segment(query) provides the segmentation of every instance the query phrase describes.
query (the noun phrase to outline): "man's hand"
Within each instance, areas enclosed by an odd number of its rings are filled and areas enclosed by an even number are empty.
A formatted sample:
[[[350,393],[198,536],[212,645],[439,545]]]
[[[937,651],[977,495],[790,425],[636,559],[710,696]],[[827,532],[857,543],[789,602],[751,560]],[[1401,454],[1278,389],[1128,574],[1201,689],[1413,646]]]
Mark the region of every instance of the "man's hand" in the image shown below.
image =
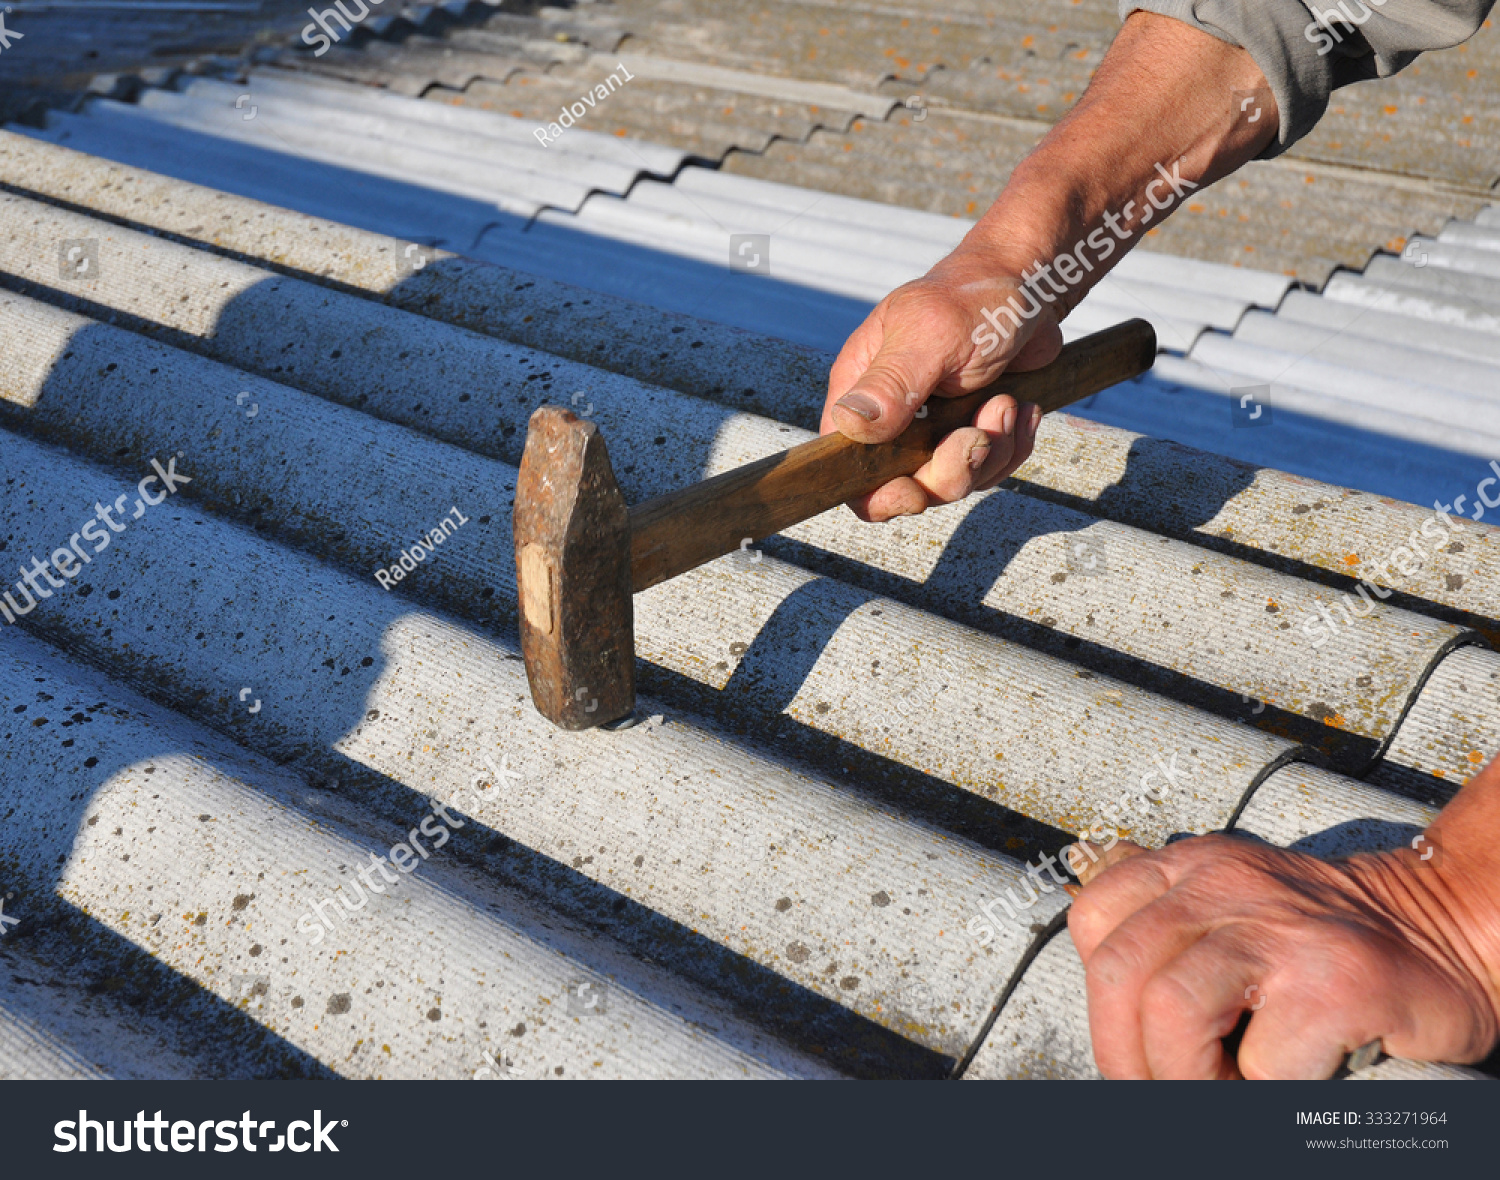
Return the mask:
[[[888,295],[846,343],[831,372],[821,431],[838,430],[861,442],[883,442],[896,437],[929,396],[950,396],[979,390],[1006,370],[1022,371],[1048,364],[1061,348],[1060,321],[1122,256],[1188,192],[1226,175],[1257,154],[1276,134],[1279,116],[1272,103],[1249,122],[1233,101],[1235,92],[1264,90],[1267,81],[1247,52],[1179,21],[1136,10],[1127,20],[1080,102],[1016,168],[1004,190],[955,251],[924,277]],[[867,521],[912,514],[996,485],[1029,457],[1040,415],[1002,396],[983,406],[971,425],[949,435],[915,476],[893,481],[852,506]],[[1083,273],[1054,283],[1050,267],[1071,251]],[[996,318],[1011,299],[1031,315]],[[1163,181],[1170,176],[1173,188],[1163,196]]]
[[[971,338],[985,306],[996,306],[1021,285],[1017,275],[1008,287],[994,276],[966,278],[956,255],[925,277],[900,288],[885,298],[847,342],[831,371],[821,431],[838,430],[861,442],[883,442],[895,438],[909,425],[929,396],[959,396],[986,386],[1008,368],[1019,371],[1038,368],[1055,358],[1063,342],[1055,320],[1047,313],[1030,323],[985,357]],[[1008,395],[986,401],[969,426],[947,435],[929,461],[912,476],[895,480],[850,506],[865,520],[878,521],[919,513],[931,506],[952,502],[996,485],[1029,458],[1041,412],[1035,405],[1020,405]]]
[[[1153,853],[1123,841],[1105,853],[1072,906],[1068,926],[1087,971],[1090,1025],[1096,1063],[1110,1078],[1327,1078],[1354,1049],[1380,1037],[1390,1055],[1422,1060],[1474,1062],[1494,1048],[1500,1026],[1500,988],[1494,962],[1500,912],[1453,875],[1454,857],[1427,860],[1407,849],[1333,863],[1240,839],[1214,835],[1185,840]],[[1222,1042],[1251,1013],[1236,1057],[1229,1056]]]

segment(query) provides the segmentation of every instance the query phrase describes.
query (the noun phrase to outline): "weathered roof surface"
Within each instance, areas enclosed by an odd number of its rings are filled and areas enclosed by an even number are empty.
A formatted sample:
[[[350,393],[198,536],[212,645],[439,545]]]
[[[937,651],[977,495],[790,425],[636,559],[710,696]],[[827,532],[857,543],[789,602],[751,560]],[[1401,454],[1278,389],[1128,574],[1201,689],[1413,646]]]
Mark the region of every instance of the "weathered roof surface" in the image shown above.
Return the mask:
[[[399,73],[288,53],[277,64],[388,85],[441,102],[475,105],[543,123],[624,63],[640,79],[580,121],[580,126],[678,147],[745,175],[962,217],[982,213],[1019,159],[1080,95],[1118,27],[1115,0],[1083,0],[1060,8],[1008,2],[967,8],[781,0],[622,0],[504,17],[503,33],[458,30],[444,41],[456,53],[497,36],[538,47],[525,62],[498,40],[494,66],[429,67],[404,62]],[[1281,273],[1319,284],[1338,266],[1363,266],[1374,246],[1397,248],[1413,232],[1433,233],[1450,217],[1473,217],[1495,184],[1496,105],[1483,80],[1492,75],[1497,42],[1488,24],[1470,43],[1426,57],[1395,78],[1341,90],[1318,129],[1281,160],[1253,164],[1148,232],[1155,248],[1169,253]],[[837,87],[844,97],[809,97],[799,87]]]
[[[299,35],[310,21],[307,0],[16,0],[6,13],[11,36],[0,58],[0,119],[37,116],[44,108],[68,106],[91,86],[109,86],[121,77],[161,77],[193,61],[220,58],[232,61],[244,51],[275,44],[303,44]],[[439,32],[489,19],[501,0],[445,0],[438,4],[404,4],[383,0],[389,13],[366,21],[360,38],[377,28],[385,35],[399,38]],[[351,15],[359,10],[353,3],[345,3]]]
[[[531,709],[515,642],[509,511],[527,415],[541,402],[567,403],[600,423],[628,498],[639,500],[808,438],[842,320],[949,247],[959,223],[687,167],[668,149],[633,175],[582,129],[543,154],[502,117],[255,76],[244,87],[202,78],[129,104],[100,99],[31,136],[0,132],[0,331],[14,344],[0,384],[0,545],[20,563],[68,542],[95,505],[125,503],[123,529],[67,584],[0,632],[0,739],[6,755],[0,893],[21,923],[2,944],[30,983],[0,1004],[0,1074],[203,1076],[943,1076],[1091,1076],[1081,977],[1054,887],[1027,905],[1026,864],[1093,822],[1161,762],[1180,783],[1121,824],[1142,843],[1228,827],[1326,855],[1407,842],[1496,746],[1490,683],[1500,535],[1479,519],[1385,580],[1393,596],[1315,645],[1302,620],[1352,595],[1351,571],[1386,558],[1433,514],[1368,490],[1380,480],[1451,500],[1485,473],[1454,479],[1456,451],[1395,441],[1362,417],[1280,413],[1272,431],[1233,429],[1226,389],[1173,392],[1209,341],[1249,357],[1358,302],[1288,290],[1285,277],[1139,252],[1081,314],[1097,327],[1141,308],[1189,334],[1149,378],[1098,399],[1091,414],[1218,406],[1223,436],[1293,453],[1304,475],[1259,468],[1079,417],[1051,416],[1017,479],[965,504],[876,529],[834,512],[637,598],[644,722],[626,731],[561,734]],[[1484,223],[1439,234],[1414,291],[1348,280],[1386,315],[1413,318],[1455,296],[1430,275],[1477,268]],[[1458,388],[1492,362],[1479,321],[1437,312],[1445,334],[1416,338]],[[513,210],[484,206],[470,176],[400,156],[417,145],[479,167],[502,161]],[[772,232],[772,279],[725,274],[729,232]],[[463,523],[393,590],[373,578],[457,511]],[[190,484],[130,517],[142,478],[173,458]],[[410,842],[421,868],[378,893],[370,858]],[[1005,895],[1024,908],[976,935],[981,906]],[[1356,471],[1327,438],[1394,469]],[[227,120],[244,92],[275,118]],[[92,269],[64,266],[67,245],[91,245]],[[450,830],[434,807],[469,788]],[[342,110],[344,143],[312,139]],[[1350,472],[1359,492],[1308,477]],[[586,191],[551,204],[564,179]],[[1328,363],[1357,373],[1358,351]]]

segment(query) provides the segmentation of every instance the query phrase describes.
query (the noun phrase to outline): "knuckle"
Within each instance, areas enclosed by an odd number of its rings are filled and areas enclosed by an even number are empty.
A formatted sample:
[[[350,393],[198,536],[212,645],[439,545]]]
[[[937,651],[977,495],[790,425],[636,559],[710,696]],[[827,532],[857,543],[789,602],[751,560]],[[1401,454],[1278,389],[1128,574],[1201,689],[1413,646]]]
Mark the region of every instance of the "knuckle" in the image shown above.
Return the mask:
[[[1110,940],[1098,947],[1086,966],[1086,976],[1091,990],[1114,990],[1129,982],[1139,969],[1139,958],[1129,950],[1121,946],[1117,940]]]
[[[1150,1023],[1166,1027],[1179,1026],[1186,1022],[1199,1022],[1207,1016],[1201,990],[1190,986],[1169,968],[1155,975],[1145,983],[1141,993],[1140,1008],[1144,1019]]]

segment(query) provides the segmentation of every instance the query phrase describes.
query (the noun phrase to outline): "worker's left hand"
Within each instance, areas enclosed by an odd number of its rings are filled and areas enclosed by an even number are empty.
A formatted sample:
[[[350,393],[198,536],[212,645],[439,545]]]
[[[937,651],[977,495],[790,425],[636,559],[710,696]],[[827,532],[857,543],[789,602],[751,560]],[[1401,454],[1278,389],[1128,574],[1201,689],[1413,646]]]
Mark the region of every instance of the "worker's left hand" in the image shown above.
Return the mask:
[[[1110,1078],[1326,1078],[1334,1073],[1349,1052],[1378,1038],[1391,1056],[1458,1063],[1480,1061],[1495,1046],[1500,1025],[1500,994],[1476,946],[1463,899],[1438,867],[1407,849],[1334,863],[1237,838],[1213,835],[1184,840],[1152,853],[1121,840],[1091,868],[1069,914],[1069,928],[1087,972],[1089,1018],[1096,1063]],[[1222,1044],[1248,1010],[1252,1014],[1235,1058]]]

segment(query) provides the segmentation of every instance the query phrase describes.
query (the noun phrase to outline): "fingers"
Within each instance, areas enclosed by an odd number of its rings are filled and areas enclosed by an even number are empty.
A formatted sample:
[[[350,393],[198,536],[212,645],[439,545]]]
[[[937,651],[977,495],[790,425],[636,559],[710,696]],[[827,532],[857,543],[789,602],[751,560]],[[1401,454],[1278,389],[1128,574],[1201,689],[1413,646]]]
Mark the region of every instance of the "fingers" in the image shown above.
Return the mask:
[[[900,516],[917,514],[932,506],[957,502],[977,491],[988,490],[1009,476],[1031,453],[1042,411],[1034,405],[1020,405],[1010,396],[1000,396],[986,403],[975,416],[975,425],[952,432],[941,441],[930,459],[913,476],[896,480],[850,506],[865,520],[884,521]]]
[[[1267,1002],[1267,965],[1244,938],[1241,929],[1232,927],[1208,933],[1159,968],[1141,990],[1139,1012],[1142,1041],[1149,1077],[1160,1079],[1233,1079],[1242,1075],[1234,1057],[1227,1052],[1223,1040],[1233,1031],[1246,1011],[1252,1012],[1250,1029],[1260,1026]]]
[[[1483,1000],[1430,957],[1413,953],[1413,947],[1392,930],[1378,935],[1345,922],[1326,921],[1280,951],[1281,967],[1264,982],[1265,1007],[1255,1015],[1238,1051],[1239,1067],[1247,1078],[1314,1079],[1331,1077],[1351,1051],[1379,1037],[1387,1053],[1415,1060],[1470,1061],[1483,1057],[1492,1046],[1493,1022]]]
[[[1008,395],[992,399],[981,407],[974,420],[975,427],[991,433],[998,432],[1010,435],[1012,440],[1008,453],[997,446],[993,448],[988,460],[977,474],[973,490],[978,491],[988,490],[1006,479],[1030,457],[1042,415],[1040,407],[1030,404],[1017,404]]]
[[[918,515],[931,505],[931,501],[925,488],[911,477],[903,477],[886,484],[870,495],[851,503],[850,507],[865,521],[882,522],[900,517]]]
[[[925,490],[933,504],[951,503],[964,498],[976,489],[983,472],[994,469],[995,464],[1008,465],[1014,448],[1014,424],[1017,411],[1013,408],[1008,411],[1008,429],[991,433],[971,426],[954,431],[943,439],[925,464],[910,477]]]
[[[1080,850],[1081,864],[1080,880],[1085,886],[1097,879],[1102,872],[1113,865],[1135,856],[1146,854],[1148,850],[1130,841],[1120,840],[1107,848],[1099,848],[1086,841],[1080,840],[1077,846]]]
[[[1139,907],[1085,956],[1089,1020],[1096,1061],[1105,1077],[1144,1079],[1152,1076],[1141,1009],[1147,986],[1162,969],[1204,935],[1202,916],[1179,896],[1162,890],[1153,902]],[[1155,873],[1145,858],[1112,870],[1094,888],[1106,887],[1123,877],[1132,893],[1140,896]],[[1087,903],[1089,893],[1086,889],[1074,906]],[[1140,865],[1145,871],[1130,871]]]

